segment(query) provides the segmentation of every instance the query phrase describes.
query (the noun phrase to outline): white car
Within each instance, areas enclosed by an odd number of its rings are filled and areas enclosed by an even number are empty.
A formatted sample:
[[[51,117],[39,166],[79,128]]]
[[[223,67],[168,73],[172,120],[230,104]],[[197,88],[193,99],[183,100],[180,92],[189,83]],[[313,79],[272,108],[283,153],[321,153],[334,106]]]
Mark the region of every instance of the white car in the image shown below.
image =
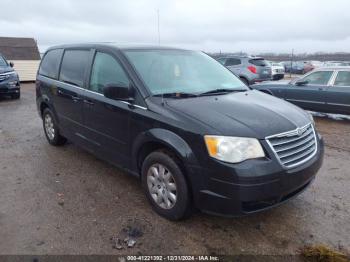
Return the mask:
[[[271,67],[272,75],[272,79],[275,80],[279,80],[284,78],[285,70],[284,65],[281,63],[270,61],[269,62],[269,63]]]

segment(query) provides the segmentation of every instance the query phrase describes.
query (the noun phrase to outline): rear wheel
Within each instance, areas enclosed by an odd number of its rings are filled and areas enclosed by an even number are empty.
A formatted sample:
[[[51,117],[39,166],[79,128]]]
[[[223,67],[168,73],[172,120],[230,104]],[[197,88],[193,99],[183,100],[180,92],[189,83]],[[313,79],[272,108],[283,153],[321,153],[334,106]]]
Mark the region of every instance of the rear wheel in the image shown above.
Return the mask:
[[[191,215],[191,205],[189,189],[180,164],[178,160],[169,153],[165,151],[155,151],[148,155],[145,159],[142,165],[142,184],[146,195],[153,209],[160,215],[170,220],[181,220]]]
[[[48,141],[51,145],[57,146],[62,145],[66,143],[66,138],[60,135],[58,127],[54,119],[52,111],[48,108],[45,108],[43,112],[43,117],[42,115],[43,121],[43,125],[45,134]]]

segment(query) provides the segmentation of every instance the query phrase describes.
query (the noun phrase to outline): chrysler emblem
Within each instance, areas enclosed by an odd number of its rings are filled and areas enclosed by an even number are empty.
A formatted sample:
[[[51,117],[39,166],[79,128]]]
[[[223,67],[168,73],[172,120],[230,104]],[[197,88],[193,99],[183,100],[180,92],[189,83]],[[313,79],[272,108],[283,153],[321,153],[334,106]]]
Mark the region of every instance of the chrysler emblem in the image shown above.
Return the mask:
[[[300,129],[302,128],[297,128],[297,135],[300,136],[303,134],[304,130]]]

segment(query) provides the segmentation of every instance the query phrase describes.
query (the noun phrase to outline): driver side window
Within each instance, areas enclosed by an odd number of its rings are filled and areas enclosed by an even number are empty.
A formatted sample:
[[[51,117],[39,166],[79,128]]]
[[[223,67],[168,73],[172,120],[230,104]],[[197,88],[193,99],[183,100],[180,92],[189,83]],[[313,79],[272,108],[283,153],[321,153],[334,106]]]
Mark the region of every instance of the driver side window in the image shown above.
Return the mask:
[[[327,85],[333,73],[333,71],[316,71],[318,72],[314,72],[307,76],[302,79],[303,81],[307,81],[309,85]]]
[[[122,83],[129,86],[129,80],[126,74],[123,69],[119,63],[115,58],[108,54],[100,52],[97,52],[95,56],[94,62],[91,74],[90,84],[89,89],[92,91],[103,94],[103,87],[107,85],[113,85],[113,84],[117,86],[118,83]]]

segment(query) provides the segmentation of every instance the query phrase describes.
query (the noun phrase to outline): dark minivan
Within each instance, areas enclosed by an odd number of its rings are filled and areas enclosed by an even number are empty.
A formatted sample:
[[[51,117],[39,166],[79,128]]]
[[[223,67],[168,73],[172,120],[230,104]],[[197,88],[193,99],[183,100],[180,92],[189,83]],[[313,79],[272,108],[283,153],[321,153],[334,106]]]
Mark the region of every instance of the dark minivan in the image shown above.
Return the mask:
[[[251,90],[226,68],[212,58],[201,52],[161,47],[118,47],[112,44],[84,44],[53,47],[46,52],[42,60],[36,82],[37,105],[48,142],[53,145],[63,145],[67,138],[97,156],[139,177],[147,197],[155,211],[168,219],[177,220],[189,216],[194,208],[210,213],[232,216],[244,215],[270,208],[296,196],[310,185],[323,161],[323,144],[321,136],[316,131],[312,117],[300,108],[282,100],[258,91]]]

